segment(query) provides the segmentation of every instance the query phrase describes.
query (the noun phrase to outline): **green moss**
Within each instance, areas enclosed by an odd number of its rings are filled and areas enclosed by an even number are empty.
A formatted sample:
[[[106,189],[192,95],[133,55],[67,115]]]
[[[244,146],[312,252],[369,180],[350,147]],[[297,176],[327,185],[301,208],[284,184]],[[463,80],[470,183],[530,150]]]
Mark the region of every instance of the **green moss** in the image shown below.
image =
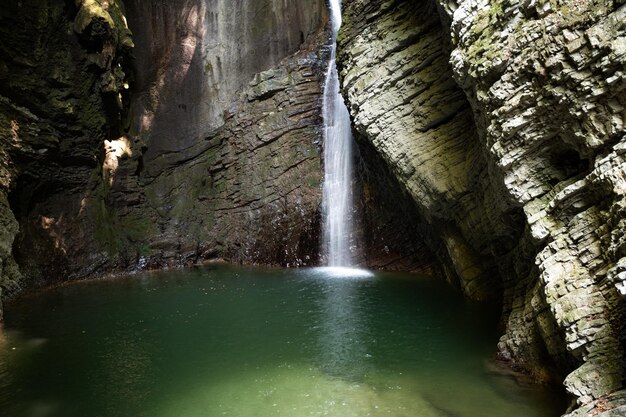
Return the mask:
[[[75,19],[74,30],[78,33],[82,33],[89,25],[94,20],[98,19],[102,20],[108,24],[110,28],[114,28],[115,24],[110,14],[108,13],[107,8],[103,7],[97,0],[83,0],[80,8]]]
[[[106,197],[103,191],[99,191],[95,199],[95,238],[105,251],[112,255],[119,253],[123,245],[123,243],[118,231],[117,218],[113,215],[106,202]]]
[[[94,188],[93,204],[94,210],[93,215],[95,226],[95,238],[105,251],[112,255],[136,254],[145,255],[149,253],[147,242],[149,238],[157,235],[157,231],[152,219],[143,211],[132,211],[120,217],[110,203],[110,196],[111,190],[107,180],[102,177],[102,168],[97,168],[92,172],[91,182],[96,184]]]
[[[308,178],[307,181],[308,186],[312,187],[313,188],[319,188],[320,184],[320,180],[317,178]]]
[[[502,46],[495,36],[499,33],[499,24],[504,14],[502,2],[498,1],[491,3],[490,7],[482,10],[477,14],[470,30],[470,34],[476,38],[471,44],[468,49],[468,59],[474,67],[485,66],[501,57],[502,51]]]
[[[124,216],[120,220],[120,225],[126,236],[131,242],[142,242],[150,235],[151,223],[148,217],[136,212]]]

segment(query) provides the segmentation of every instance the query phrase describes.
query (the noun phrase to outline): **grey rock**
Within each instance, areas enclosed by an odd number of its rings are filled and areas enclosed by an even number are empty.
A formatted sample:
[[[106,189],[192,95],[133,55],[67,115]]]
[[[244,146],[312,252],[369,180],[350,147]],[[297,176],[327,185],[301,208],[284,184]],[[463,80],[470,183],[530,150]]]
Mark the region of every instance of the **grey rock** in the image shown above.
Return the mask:
[[[503,289],[505,332],[498,346],[503,357],[509,358],[541,381],[561,375],[567,389],[582,405],[596,403],[624,386],[624,287],[626,162],[624,158],[625,124],[626,6],[620,1],[581,2],[515,1],[437,1],[437,7],[406,1],[394,2],[354,0],[344,2],[346,16],[340,39],[340,60],[343,87],[357,130],[378,152],[418,207],[419,213],[439,239],[425,239],[443,263],[449,265],[468,295],[480,296],[486,287]]]

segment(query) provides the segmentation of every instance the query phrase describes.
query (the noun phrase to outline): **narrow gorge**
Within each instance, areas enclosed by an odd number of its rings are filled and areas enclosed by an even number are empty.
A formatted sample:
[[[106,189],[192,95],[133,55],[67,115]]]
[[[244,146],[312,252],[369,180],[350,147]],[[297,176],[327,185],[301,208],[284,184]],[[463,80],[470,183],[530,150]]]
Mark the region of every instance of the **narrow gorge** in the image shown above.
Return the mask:
[[[434,360],[463,371],[466,363],[445,350],[456,344],[469,351],[483,349],[460,340],[466,329],[479,334],[487,323],[500,340],[489,340],[489,363],[496,374],[563,391],[567,398],[558,413],[572,417],[626,415],[626,3],[621,0],[341,0],[341,29],[334,35],[330,5],[324,0],[10,0],[0,10],[0,322],[3,300],[7,338],[0,333],[0,408],[12,407],[2,391],[15,391],[10,352],[20,325],[29,330],[27,309],[63,328],[54,298],[37,301],[58,289],[75,317],[91,304],[131,349],[139,339],[125,337],[144,328],[120,332],[106,303],[127,298],[102,282],[113,276],[127,276],[128,288],[170,292],[137,321],[154,319],[170,299],[190,319],[200,313],[185,309],[206,304],[171,283],[188,281],[213,298],[206,305],[227,305],[225,314],[212,310],[206,314],[238,317],[240,309],[258,330],[272,322],[289,322],[274,315],[282,304],[295,323],[286,325],[293,334],[315,335],[327,356],[321,364],[297,366],[290,350],[281,350],[279,328],[269,327],[262,342],[245,337],[230,343],[231,332],[219,323],[211,328],[248,365],[258,359],[236,349],[239,342],[260,347],[264,362],[275,363],[281,373],[245,375],[247,397],[227,382],[219,386],[214,404],[204,404],[200,393],[188,401],[218,413],[223,399],[262,396],[271,415],[290,415],[287,405],[271,396],[276,390],[320,393],[299,402],[300,414],[315,415],[316,404],[334,406],[346,400],[357,417],[383,409],[391,415],[487,417],[485,410],[455,408],[442,399],[447,371],[432,368],[434,389],[410,396],[421,369],[429,369],[428,360],[404,371],[393,363],[374,365],[388,348],[408,363],[416,350],[439,351]],[[324,110],[327,76],[336,60],[340,92],[348,108],[355,148],[338,159],[336,170],[353,164],[352,193],[340,192],[355,232],[337,231],[352,254],[329,263],[378,271],[375,279],[322,282],[316,267],[326,263],[328,205],[323,189],[331,180],[324,154],[329,151],[328,112]],[[434,346],[416,344],[411,332],[422,328],[420,310],[453,287],[477,310],[455,311],[452,336],[432,335]],[[216,343],[198,327],[183,336],[181,320],[169,334],[205,347]],[[155,285],[145,273],[195,266],[194,278],[174,275]],[[276,268],[259,271],[218,269],[230,278],[224,281],[210,271],[222,264]],[[446,290],[422,286],[423,295],[403,282],[428,278],[434,282],[447,282]],[[172,341],[178,357],[187,356],[218,374],[232,372],[207,364]],[[172,396],[172,402],[149,415],[205,415],[199,410],[178,413]],[[69,282],[91,280],[84,307]],[[249,408],[229,409],[230,415],[265,415],[251,401]],[[284,345],[301,345],[309,357],[312,343],[293,336]],[[44,416],[62,415],[63,408],[34,407]],[[102,412],[112,417],[130,412],[132,406]],[[433,320],[448,318],[442,300]],[[518,416],[504,405],[492,415]],[[211,352],[224,363],[235,360],[220,356],[227,346]],[[133,373],[161,355],[134,364]],[[191,381],[179,390],[195,396]],[[428,343],[430,332],[419,333],[420,343]],[[292,372],[298,381],[278,383]],[[250,294],[263,288],[262,303]],[[482,385],[459,378],[459,386]],[[403,386],[406,398],[388,387]],[[496,303],[497,313],[480,310]],[[178,392],[174,381],[163,392]],[[406,274],[395,284],[392,272]]]

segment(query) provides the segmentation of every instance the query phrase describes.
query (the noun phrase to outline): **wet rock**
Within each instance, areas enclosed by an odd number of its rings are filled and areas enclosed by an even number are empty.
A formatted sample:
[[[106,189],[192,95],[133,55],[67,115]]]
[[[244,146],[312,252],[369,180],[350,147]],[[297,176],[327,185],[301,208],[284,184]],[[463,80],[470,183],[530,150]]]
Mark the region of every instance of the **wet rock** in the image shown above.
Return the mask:
[[[135,174],[143,155],[135,155],[121,161],[110,191],[111,213],[118,224],[127,226],[111,230],[112,242],[120,245],[116,250],[133,255],[127,260],[132,265],[140,256],[149,267],[192,263],[214,258],[228,259],[232,261],[296,266],[315,263],[317,259],[322,177],[319,144],[321,140],[321,85],[323,78],[321,63],[313,52],[303,50],[287,58],[277,67],[257,75],[231,105],[223,126],[185,150],[186,159],[181,161],[179,155],[162,154],[149,163],[165,168],[158,176]],[[110,228],[111,221],[101,225]]]

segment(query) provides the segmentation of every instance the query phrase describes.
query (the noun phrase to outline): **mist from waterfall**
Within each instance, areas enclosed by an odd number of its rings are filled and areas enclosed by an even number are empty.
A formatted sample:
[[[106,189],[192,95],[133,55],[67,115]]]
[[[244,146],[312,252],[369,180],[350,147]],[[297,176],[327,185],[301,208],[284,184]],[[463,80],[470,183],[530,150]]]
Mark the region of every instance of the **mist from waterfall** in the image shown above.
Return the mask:
[[[340,0],[330,0],[332,33],[331,55],[326,75],[323,104],[324,132],[324,170],[323,203],[324,213],[323,226],[324,248],[328,266],[349,266],[353,264],[353,256],[350,247],[353,226],[352,221],[352,206],[353,202],[352,183],[353,164],[352,153],[352,140],[350,116],[339,90],[340,89],[338,73],[336,65],[336,42],[337,34],[341,25],[341,7]]]

